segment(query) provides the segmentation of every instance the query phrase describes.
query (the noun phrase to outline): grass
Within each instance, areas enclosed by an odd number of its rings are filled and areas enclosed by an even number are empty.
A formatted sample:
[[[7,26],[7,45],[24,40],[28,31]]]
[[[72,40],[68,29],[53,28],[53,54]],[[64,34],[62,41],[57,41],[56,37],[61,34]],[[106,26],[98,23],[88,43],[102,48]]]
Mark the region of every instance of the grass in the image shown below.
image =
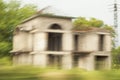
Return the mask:
[[[29,66],[10,66],[12,65],[8,63],[10,62],[4,62],[8,59],[5,58],[1,60],[0,61],[0,80],[120,80],[120,71],[119,69],[99,71],[87,71],[80,69],[75,68],[75,69],[68,70],[53,68],[47,67],[49,68],[44,68]]]
[[[0,70],[0,80],[120,80],[120,70],[116,70],[104,71],[86,71],[78,69],[64,70],[55,69],[47,68],[41,68],[29,66],[13,67],[15,66],[3,66],[5,67],[1,67]]]

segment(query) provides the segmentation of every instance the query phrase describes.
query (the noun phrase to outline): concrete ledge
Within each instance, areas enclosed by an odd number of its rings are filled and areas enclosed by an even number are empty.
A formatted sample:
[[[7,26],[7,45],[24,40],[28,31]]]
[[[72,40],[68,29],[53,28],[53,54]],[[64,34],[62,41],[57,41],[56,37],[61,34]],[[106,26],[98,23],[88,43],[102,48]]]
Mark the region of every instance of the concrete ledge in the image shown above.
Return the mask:
[[[30,54],[42,54],[40,53],[47,54],[56,54],[60,55],[61,53],[61,55],[73,53],[69,51],[68,52],[62,51],[33,51],[35,52],[30,52]]]

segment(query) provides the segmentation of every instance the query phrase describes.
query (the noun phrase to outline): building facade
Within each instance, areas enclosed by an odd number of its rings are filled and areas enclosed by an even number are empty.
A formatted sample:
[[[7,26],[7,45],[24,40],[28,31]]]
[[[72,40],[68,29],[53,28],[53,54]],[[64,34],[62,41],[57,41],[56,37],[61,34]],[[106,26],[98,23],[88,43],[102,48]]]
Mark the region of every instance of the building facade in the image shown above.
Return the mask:
[[[76,31],[72,30],[73,26],[71,17],[58,16],[52,15],[35,15],[24,21],[19,25],[17,27],[14,32],[13,43],[13,49],[11,52],[13,55],[13,63],[16,65],[34,65],[43,67],[52,66],[53,66],[66,69],[70,69],[76,67],[88,70],[103,69],[110,69],[111,63],[111,36],[109,32],[102,30],[98,30],[80,31]]]

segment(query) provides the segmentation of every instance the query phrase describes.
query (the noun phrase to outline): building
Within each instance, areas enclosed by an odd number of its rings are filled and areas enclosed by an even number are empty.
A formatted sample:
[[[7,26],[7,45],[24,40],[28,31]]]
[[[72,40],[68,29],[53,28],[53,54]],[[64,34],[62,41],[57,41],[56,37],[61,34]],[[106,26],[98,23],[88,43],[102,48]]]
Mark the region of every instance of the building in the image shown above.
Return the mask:
[[[103,69],[110,69],[111,63],[111,36],[109,32],[105,30],[98,29],[94,29],[86,31],[76,31],[72,30],[73,25],[72,24],[72,17],[70,17],[51,15],[37,14],[25,20],[19,25],[17,27],[14,32],[13,43],[13,49],[11,52],[13,55],[13,63],[17,65],[34,65],[44,67],[51,66],[55,66],[61,68],[70,69],[74,67],[76,67],[88,70]]]

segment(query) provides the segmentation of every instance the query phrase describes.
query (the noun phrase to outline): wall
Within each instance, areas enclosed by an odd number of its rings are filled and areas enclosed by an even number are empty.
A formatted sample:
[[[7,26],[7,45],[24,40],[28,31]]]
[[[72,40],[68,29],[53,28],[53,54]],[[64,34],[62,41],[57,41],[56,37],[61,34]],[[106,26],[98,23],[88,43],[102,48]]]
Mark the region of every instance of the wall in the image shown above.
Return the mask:
[[[96,34],[88,33],[83,33],[85,34],[80,34],[79,36],[79,40],[78,44],[79,44],[78,50],[81,51],[96,51],[98,47],[97,48],[98,44],[98,36]]]
[[[89,33],[83,33],[79,35],[79,40],[78,44],[79,44],[78,50],[81,51],[99,51],[99,35],[101,35],[95,32],[91,32]],[[105,33],[105,31],[103,35],[106,37],[104,37],[104,41],[103,44],[104,42],[103,46],[104,50],[102,51],[111,51],[111,37],[109,33]]]
[[[66,17],[66,19],[62,18],[58,18],[46,17],[38,17],[25,23],[19,25],[19,27],[22,27],[26,30],[38,29],[42,31],[47,30],[51,25],[55,23],[60,25],[61,26],[63,30],[71,30],[72,26],[72,24],[71,19],[67,19]]]
[[[28,36],[28,34],[24,32],[19,32],[18,34],[14,35],[13,40],[13,46],[14,50],[27,50],[27,40],[26,40]]]
[[[72,51],[74,48],[73,42],[74,43],[73,39],[74,41],[72,33],[68,32],[70,33],[64,33],[63,35],[63,39],[62,37],[63,41],[62,45],[63,51]]]
[[[105,36],[105,45],[104,43],[105,47],[105,51],[111,51],[112,47],[112,39],[110,35],[110,34],[106,35]]]
[[[27,53],[22,53],[14,55],[13,60],[13,64],[16,65],[16,64],[19,65],[28,65],[32,64],[32,55]]]
[[[33,51],[45,51],[47,48],[47,33],[39,32],[40,33],[36,33],[34,34],[33,47]]]
[[[41,25],[38,25],[38,27],[40,30],[44,30],[49,29],[50,26],[55,23],[60,25],[62,28],[62,30],[71,30],[72,26],[71,19],[68,19],[56,18],[43,17],[39,17],[39,21],[41,22]]]
[[[13,40],[13,50],[16,51],[32,51],[32,44],[33,38],[33,34],[29,34],[28,32],[18,32],[18,33],[14,35]]]

